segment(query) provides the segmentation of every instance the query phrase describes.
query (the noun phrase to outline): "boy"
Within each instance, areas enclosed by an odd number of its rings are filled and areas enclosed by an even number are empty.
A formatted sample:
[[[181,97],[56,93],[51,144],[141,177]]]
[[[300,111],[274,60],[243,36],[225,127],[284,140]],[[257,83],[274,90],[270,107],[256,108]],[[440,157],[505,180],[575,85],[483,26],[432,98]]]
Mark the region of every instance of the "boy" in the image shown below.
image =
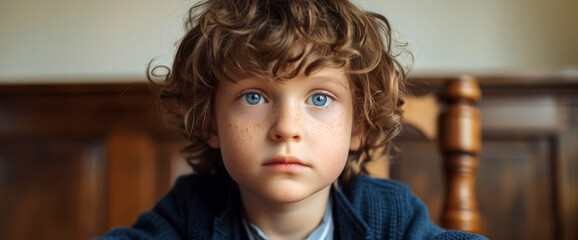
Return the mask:
[[[441,229],[430,222],[424,205],[401,184],[386,180],[372,179],[366,176],[365,164],[371,160],[373,150],[384,146],[399,133],[402,125],[402,102],[405,71],[394,57],[390,28],[386,19],[380,15],[361,11],[346,0],[209,0],[192,7],[188,23],[190,30],[181,41],[171,72],[161,87],[160,98],[167,115],[173,117],[190,142],[188,161],[196,173],[179,179],[172,190],[149,212],[142,214],[132,229],[115,229],[104,238],[165,239],[457,239],[484,239],[480,236]]]

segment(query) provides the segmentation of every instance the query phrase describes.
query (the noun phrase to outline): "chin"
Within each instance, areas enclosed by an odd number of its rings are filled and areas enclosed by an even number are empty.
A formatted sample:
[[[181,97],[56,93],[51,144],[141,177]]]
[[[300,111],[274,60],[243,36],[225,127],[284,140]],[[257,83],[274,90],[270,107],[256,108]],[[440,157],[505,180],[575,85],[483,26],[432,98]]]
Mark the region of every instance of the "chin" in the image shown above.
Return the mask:
[[[303,194],[296,194],[292,193],[288,194],[284,193],[282,194],[268,194],[266,197],[267,200],[273,203],[294,203],[299,202],[305,199],[311,195]]]
[[[293,186],[289,187],[277,186],[271,186],[270,192],[269,190],[263,195],[270,201],[280,203],[293,203],[301,201],[306,199],[314,195],[329,186],[316,188],[314,189],[309,186]]]
[[[312,195],[310,194],[291,192],[284,192],[282,193],[272,193],[267,195],[267,199],[272,202],[279,203],[293,203],[301,201],[305,199],[310,196]]]

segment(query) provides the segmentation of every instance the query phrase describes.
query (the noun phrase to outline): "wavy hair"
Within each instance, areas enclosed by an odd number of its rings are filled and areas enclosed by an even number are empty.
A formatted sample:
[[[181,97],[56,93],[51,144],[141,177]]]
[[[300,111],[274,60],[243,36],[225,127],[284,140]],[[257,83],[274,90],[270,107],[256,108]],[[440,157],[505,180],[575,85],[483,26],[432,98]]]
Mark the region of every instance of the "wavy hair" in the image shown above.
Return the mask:
[[[167,120],[185,135],[190,144],[183,150],[188,154],[187,161],[196,172],[215,173],[223,168],[219,150],[211,148],[207,143],[208,138],[216,132],[214,108],[216,90],[220,81],[234,81],[247,76],[262,76],[276,80],[290,79],[302,72],[307,75],[316,70],[326,67],[344,67],[349,80],[353,98],[355,131],[364,135],[361,149],[350,153],[344,170],[340,178],[344,182],[366,171],[365,164],[370,161],[378,148],[387,147],[389,142],[400,133],[403,123],[401,107],[405,93],[406,70],[396,58],[405,51],[405,46],[394,41],[388,20],[381,15],[361,10],[346,0],[207,0],[194,5],[190,10],[185,25],[188,32],[181,40],[170,72],[166,75],[163,83],[157,83],[160,102]],[[156,67],[147,72],[150,81],[155,71]]]

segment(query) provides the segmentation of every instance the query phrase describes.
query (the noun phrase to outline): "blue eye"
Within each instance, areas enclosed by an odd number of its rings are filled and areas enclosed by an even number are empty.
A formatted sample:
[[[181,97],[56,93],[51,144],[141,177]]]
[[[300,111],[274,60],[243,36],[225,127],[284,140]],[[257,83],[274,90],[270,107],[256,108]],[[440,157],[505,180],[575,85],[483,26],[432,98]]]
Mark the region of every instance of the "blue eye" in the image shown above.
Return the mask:
[[[307,102],[308,104],[312,104],[316,106],[326,106],[330,104],[332,100],[332,99],[325,94],[323,94],[317,93],[319,94],[315,94],[308,99]]]
[[[247,93],[244,98],[247,104],[251,105],[255,105],[263,103],[265,103],[265,99],[261,94],[254,92],[250,92],[252,93]]]

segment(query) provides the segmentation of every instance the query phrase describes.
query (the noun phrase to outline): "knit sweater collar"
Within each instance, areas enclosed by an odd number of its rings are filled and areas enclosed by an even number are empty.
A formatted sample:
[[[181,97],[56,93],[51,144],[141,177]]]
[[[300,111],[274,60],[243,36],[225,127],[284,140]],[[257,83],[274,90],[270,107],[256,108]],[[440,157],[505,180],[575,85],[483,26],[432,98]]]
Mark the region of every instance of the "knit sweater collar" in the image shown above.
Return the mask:
[[[368,225],[359,214],[356,212],[341,188],[339,183],[339,190],[332,189],[331,193],[334,202],[333,207],[333,217],[335,228],[334,237],[344,239],[371,239],[371,231]],[[214,226],[212,239],[246,239],[247,235],[242,225],[242,221],[241,208],[242,210],[240,195],[238,187],[236,183],[232,181],[226,199],[228,199],[226,206],[221,215],[214,220],[213,225]]]

